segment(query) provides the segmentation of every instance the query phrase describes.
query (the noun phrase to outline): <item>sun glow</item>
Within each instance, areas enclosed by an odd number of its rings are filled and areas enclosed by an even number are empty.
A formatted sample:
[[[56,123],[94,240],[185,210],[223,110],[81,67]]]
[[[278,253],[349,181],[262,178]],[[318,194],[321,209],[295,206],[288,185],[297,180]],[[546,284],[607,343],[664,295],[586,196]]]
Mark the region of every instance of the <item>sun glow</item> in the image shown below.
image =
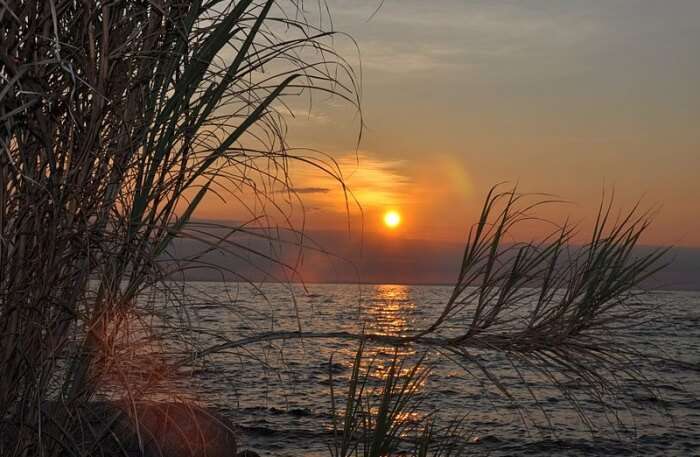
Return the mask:
[[[384,224],[388,227],[392,229],[397,227],[401,222],[401,218],[400,214],[396,211],[391,211],[385,212],[384,217]]]

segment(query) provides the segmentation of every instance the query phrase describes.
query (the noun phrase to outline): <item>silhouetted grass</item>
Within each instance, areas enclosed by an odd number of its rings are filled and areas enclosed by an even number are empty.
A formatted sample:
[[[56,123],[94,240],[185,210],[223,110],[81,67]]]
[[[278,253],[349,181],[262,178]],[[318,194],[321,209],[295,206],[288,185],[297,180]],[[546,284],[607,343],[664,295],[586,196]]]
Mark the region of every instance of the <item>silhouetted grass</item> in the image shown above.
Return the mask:
[[[574,227],[564,224],[541,242],[511,244],[505,241],[515,226],[536,216],[537,205],[515,190],[492,189],[470,234],[453,293],[437,319],[425,328],[402,336],[340,332],[305,332],[301,320],[298,332],[269,332],[231,342],[221,334],[223,343],[188,353],[175,363],[163,356],[172,336],[192,349],[185,293],[167,280],[183,269],[208,266],[199,254],[179,260],[169,248],[175,237],[191,237],[226,255],[266,256],[236,242],[235,234],[246,230],[246,222],[214,236],[212,227],[190,221],[206,195],[225,195],[234,201],[249,192],[268,213],[280,210],[274,190],[289,187],[289,160],[297,160],[342,180],[342,175],[331,159],[314,158],[286,146],[284,115],[287,99],[312,90],[333,94],[357,104],[356,76],[349,64],[332,49],[332,32],[312,24],[300,2],[210,0],[146,2],[49,0],[42,2],[8,0],[0,6],[0,293],[0,454],[11,456],[91,455],[123,414],[136,416],[138,402],[179,366],[226,349],[285,338],[333,338],[394,346],[412,345],[444,354],[471,373],[473,367],[510,398],[508,387],[476,355],[493,351],[507,356],[524,384],[527,370],[557,385],[575,408],[578,401],[564,381],[580,377],[599,398],[615,391],[615,380],[622,372],[643,382],[638,363],[644,355],[620,344],[619,333],[649,312],[635,301],[641,282],[660,268],[664,250],[636,256],[633,251],[650,222],[647,213],[630,212],[614,218],[612,200],[603,202],[588,244],[571,247]],[[342,419],[336,418],[333,456],[380,456],[392,451],[410,426],[400,418],[416,410],[416,388],[428,375],[428,366],[412,365],[394,356],[382,387],[367,396],[367,374],[359,370],[362,349],[358,352]],[[126,411],[117,412],[92,433],[87,444],[76,442],[84,422],[78,412],[93,400],[108,378],[126,399]],[[431,446],[436,428],[429,420],[417,429],[415,455],[450,455]],[[159,293],[166,299],[151,312],[162,320],[156,325],[143,314],[143,296]],[[168,307],[177,308],[180,320],[163,332]],[[46,404],[50,399],[75,414],[56,415]],[[146,370],[141,380],[130,378],[131,363]]]
[[[541,241],[524,243],[506,242],[511,231],[521,223],[536,218],[536,209],[547,202],[527,202],[529,197],[512,190],[500,192],[495,187],[487,196],[480,218],[470,232],[457,281],[450,298],[432,323],[411,333],[399,335],[341,332],[270,332],[239,340],[226,342],[201,351],[196,358],[215,352],[265,341],[295,338],[336,338],[396,347],[410,345],[444,355],[470,375],[486,380],[517,405],[507,384],[482,361],[495,353],[505,356],[523,386],[529,386],[529,378],[538,377],[557,388],[591,431],[597,429],[580,405],[579,395],[593,396],[606,410],[619,392],[618,380],[624,378],[646,389],[652,388],[654,383],[644,378],[643,369],[651,354],[642,354],[632,345],[623,344],[623,332],[647,319],[654,310],[639,299],[644,293],[639,284],[664,266],[665,248],[634,255],[633,250],[650,222],[648,213],[638,213],[637,208],[614,217],[612,199],[603,201],[588,243],[574,246],[570,240],[576,228],[565,223]],[[347,440],[358,435],[360,429],[376,430],[388,440],[399,432],[380,421],[372,424],[362,423],[362,410],[356,397],[365,395],[363,375],[359,374],[356,361],[342,427],[335,428],[342,444],[334,450],[336,455],[349,455]],[[548,415],[534,391],[528,387],[529,394],[546,420]],[[584,388],[578,391],[568,388],[573,380]],[[613,416],[609,425],[615,429],[620,418]],[[531,413],[522,410],[524,420]]]
[[[136,399],[168,373],[148,364],[151,374],[143,385],[134,385],[125,372],[122,351],[159,353],[155,331],[135,309],[140,296],[157,286],[170,288],[166,280],[179,270],[201,266],[199,256],[162,263],[173,238],[198,235],[187,226],[206,194],[238,199],[247,193],[274,210],[277,204],[270,189],[288,186],[288,162],[296,159],[334,174],[333,162],[289,150],[285,140],[286,99],[314,90],[357,102],[354,70],[331,48],[333,32],[311,22],[301,3],[290,1],[215,0],[117,1],[10,0],[0,5],[0,295],[0,434],[0,454],[9,456],[78,454],[72,436],[81,425],[78,417],[64,416],[59,436],[46,437],[46,424],[56,421],[42,405],[51,398],[73,409],[93,399],[109,374],[124,394]],[[220,238],[206,240],[209,247],[234,254],[246,251],[233,237],[246,221]]]

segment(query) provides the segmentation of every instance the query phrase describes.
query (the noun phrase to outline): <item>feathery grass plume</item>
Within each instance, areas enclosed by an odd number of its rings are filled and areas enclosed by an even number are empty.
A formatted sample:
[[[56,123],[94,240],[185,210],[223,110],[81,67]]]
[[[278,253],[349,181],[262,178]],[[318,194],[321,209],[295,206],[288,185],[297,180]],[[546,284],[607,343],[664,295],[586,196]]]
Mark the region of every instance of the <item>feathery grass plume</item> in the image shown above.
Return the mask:
[[[650,223],[650,214],[635,207],[628,212],[614,215],[613,198],[603,199],[589,242],[573,246],[572,239],[577,227],[565,223],[556,227],[551,234],[540,241],[511,243],[507,241],[510,233],[521,224],[537,218],[536,211],[541,205],[549,203],[520,193],[515,189],[501,190],[497,185],[488,194],[478,221],[470,231],[457,281],[450,298],[432,323],[411,333],[396,335],[345,332],[273,332],[216,345],[182,361],[187,362],[214,352],[261,342],[293,338],[336,338],[392,346],[415,345],[444,355],[472,376],[486,380],[517,405],[519,400],[512,396],[507,383],[485,365],[482,357],[506,357],[521,384],[527,387],[535,377],[559,389],[591,431],[597,429],[580,406],[579,395],[587,395],[600,402],[606,411],[621,387],[620,381],[623,377],[647,390],[653,385],[643,377],[644,364],[654,355],[640,353],[637,349],[623,343],[624,332],[648,319],[654,311],[644,300],[643,282],[664,266],[667,249],[657,249],[637,254],[634,249]],[[546,421],[550,420],[547,412],[533,390],[527,389]],[[613,413],[608,419],[613,426],[619,425],[620,418]],[[531,417],[536,424],[533,411],[522,411],[524,421]],[[575,392],[567,386],[574,381],[583,387]],[[343,432],[344,437],[352,435],[356,429],[352,428]],[[341,455],[348,450],[346,446],[335,450]],[[356,407],[345,409],[352,413]]]
[[[517,193],[515,189],[501,192],[495,187],[488,196],[478,223],[470,231],[461,269],[452,295],[436,322],[414,336],[417,340],[438,331],[449,322],[450,334],[443,338],[439,350],[477,366],[506,396],[510,396],[507,386],[474,356],[478,351],[499,352],[508,357],[521,382],[527,384],[524,372],[536,373],[561,389],[590,428],[585,412],[578,408],[576,395],[566,388],[566,382],[579,378],[590,388],[590,393],[600,400],[616,391],[615,382],[624,375],[645,386],[641,369],[649,354],[641,354],[634,348],[623,344],[620,337],[627,328],[637,325],[653,311],[642,299],[644,281],[665,266],[666,248],[637,255],[633,250],[650,223],[650,214],[634,208],[613,218],[613,198],[602,201],[590,241],[580,246],[572,246],[571,240],[576,228],[566,223],[541,242],[506,244],[503,240],[513,227],[536,216],[532,212],[544,202],[526,203],[527,196]],[[534,392],[530,391],[535,401],[539,404]]]
[[[395,350],[377,380],[376,354],[363,368],[361,363],[365,358],[365,340],[360,340],[347,388],[342,415],[338,408],[332,371],[329,370],[332,418],[333,442],[329,447],[332,457],[348,457],[352,456],[379,457],[394,455],[411,455],[415,457],[449,457],[453,455],[464,455],[470,434],[465,429],[465,418],[450,421],[445,427],[438,427],[437,413],[425,413],[420,410],[422,399],[421,391],[425,391],[431,368],[425,361],[425,354],[410,364]]]
[[[134,312],[141,297],[169,287],[163,280],[184,269],[199,265],[200,256],[163,262],[173,254],[169,248],[174,237],[198,237],[198,230],[188,224],[206,194],[226,195],[235,201],[247,193],[268,213],[277,207],[270,189],[288,186],[288,161],[299,160],[338,176],[331,161],[290,151],[285,141],[287,100],[313,90],[335,95],[357,105],[358,95],[353,68],[331,48],[333,32],[315,24],[298,1],[198,0],[129,1],[7,0],[0,7],[0,303],[0,437],[1,454],[10,456],[79,454],[73,433],[81,420],[69,416],[56,419],[45,406],[48,399],[73,407],[91,400],[108,376],[124,394],[137,398],[155,380],[167,375],[167,365],[139,387],[129,383],[119,356],[127,342],[153,342],[155,328],[144,324],[133,334],[127,327],[141,316]],[[209,247],[237,255],[256,255],[235,240],[235,235],[246,228],[244,223],[215,238],[204,239]]]
[[[374,359],[362,370],[361,365],[364,354],[364,342],[361,341],[355,357],[342,417],[342,428],[338,424],[338,415],[331,371],[329,370],[331,391],[334,443],[330,450],[333,457],[348,457],[354,455],[361,455],[365,457],[382,457],[397,452],[404,437],[410,430],[419,427],[409,419],[415,415],[420,402],[417,392],[426,381],[430,369],[422,367],[422,358],[409,368],[405,368],[404,363],[396,350],[388,363],[380,386],[372,388],[370,379],[374,366]]]

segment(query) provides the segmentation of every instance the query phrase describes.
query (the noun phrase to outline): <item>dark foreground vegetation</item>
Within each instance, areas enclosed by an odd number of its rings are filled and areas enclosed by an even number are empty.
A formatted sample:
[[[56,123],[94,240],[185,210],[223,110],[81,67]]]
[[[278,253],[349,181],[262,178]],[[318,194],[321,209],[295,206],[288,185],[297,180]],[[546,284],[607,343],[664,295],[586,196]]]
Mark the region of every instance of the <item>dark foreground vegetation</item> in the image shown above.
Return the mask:
[[[287,147],[284,120],[286,100],[313,92],[330,94],[357,104],[354,70],[331,48],[333,31],[323,27],[324,7],[309,16],[302,2],[205,0],[141,1],[6,0],[0,6],[0,404],[0,456],[169,455],[205,455],[213,449],[236,451],[230,435],[217,428],[226,421],[209,411],[185,405],[145,403],[164,372],[219,351],[284,338],[335,338],[356,345],[379,343],[392,346],[412,345],[451,356],[457,365],[473,368],[507,395],[507,389],[471,352],[486,349],[508,354],[516,370],[538,372],[567,395],[564,380],[575,375],[602,398],[615,391],[614,377],[623,372],[641,380],[642,355],[616,342],[616,332],[648,315],[649,309],[634,305],[638,285],[658,268],[662,252],[631,255],[649,222],[635,210],[617,217],[610,201],[604,201],[588,244],[573,250],[568,248],[575,229],[564,223],[539,243],[511,244],[506,236],[515,225],[532,218],[538,205],[514,190],[494,189],[488,196],[480,219],[471,231],[454,291],[438,320],[409,336],[304,332],[268,333],[201,349],[181,338],[179,358],[162,349],[133,343],[168,339],[146,323],[146,315],[157,315],[166,307],[185,307],[186,300],[172,283],[178,271],[203,266],[198,255],[177,259],[170,248],[173,238],[188,237],[206,241],[208,249],[235,256],[247,250],[234,239],[247,225],[230,227],[224,236],[207,236],[207,226],[190,220],[206,194],[238,199],[248,195],[275,208],[276,187],[290,188],[287,171],[291,159],[338,176],[331,161]],[[358,362],[346,395],[334,395],[332,455],[383,456],[395,451],[409,431],[400,417],[412,407],[412,388],[429,373],[420,366],[393,368],[385,383],[371,393],[380,402],[373,407]],[[441,443],[432,419],[418,425],[413,455],[450,455]],[[126,374],[131,358],[148,350],[159,355],[160,371],[149,371],[137,380]],[[162,291],[165,305],[152,305],[142,295],[155,289]],[[441,431],[459,437],[459,424],[449,424]],[[180,336],[190,331],[185,318],[177,325]],[[102,397],[115,398],[112,403],[94,403]]]

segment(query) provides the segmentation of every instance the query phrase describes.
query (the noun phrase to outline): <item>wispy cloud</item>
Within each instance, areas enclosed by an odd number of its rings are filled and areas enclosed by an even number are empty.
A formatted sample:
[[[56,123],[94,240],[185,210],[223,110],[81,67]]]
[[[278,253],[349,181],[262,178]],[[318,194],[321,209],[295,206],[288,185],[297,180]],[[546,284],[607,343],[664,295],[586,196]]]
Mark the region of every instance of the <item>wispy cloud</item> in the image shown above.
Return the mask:
[[[285,110],[281,110],[282,115],[286,117],[289,121],[312,122],[320,124],[325,124],[329,122],[329,118],[328,114],[317,109],[312,109],[308,106],[304,108],[294,108],[288,105]]]
[[[366,68],[388,73],[433,71],[443,69],[447,71],[459,66],[464,67],[497,60],[517,58],[531,51],[538,54],[569,53],[571,47],[598,36],[600,25],[594,9],[578,5],[544,7],[536,2],[449,1],[431,2],[407,0],[398,5],[387,2],[379,13],[368,24],[365,17],[372,7],[365,2],[356,0],[337,4],[335,10],[350,27],[355,27],[361,35],[362,64]]]
[[[330,188],[320,187],[294,187],[289,189],[290,192],[298,194],[325,194],[330,192],[331,190]]]
[[[340,180],[334,178],[325,173],[321,173],[310,170],[301,170],[297,172],[294,178],[295,185],[294,190],[299,194],[305,194],[310,203],[332,210],[345,211],[345,199],[354,200],[364,209],[384,206],[399,205],[407,197],[412,181],[406,174],[404,161],[379,159],[372,154],[367,152],[343,154],[335,162],[332,167]]]

